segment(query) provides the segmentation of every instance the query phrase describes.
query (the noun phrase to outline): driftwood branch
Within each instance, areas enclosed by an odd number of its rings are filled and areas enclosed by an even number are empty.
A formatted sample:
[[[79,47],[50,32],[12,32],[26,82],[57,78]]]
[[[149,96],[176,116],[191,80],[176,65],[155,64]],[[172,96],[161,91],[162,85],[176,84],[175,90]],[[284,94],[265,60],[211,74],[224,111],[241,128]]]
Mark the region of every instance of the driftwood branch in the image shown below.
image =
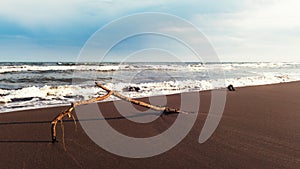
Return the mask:
[[[125,96],[116,91],[113,91],[107,88],[103,85],[99,83],[96,82],[96,85],[106,91],[107,91],[107,94],[103,96],[101,96],[87,100],[76,102],[72,103],[71,106],[64,111],[57,115],[51,123],[51,130],[52,142],[55,143],[57,135],[56,128],[58,122],[62,122],[64,117],[67,116],[70,118],[73,118],[76,125],[76,122],[74,116],[73,117],[72,112],[76,106],[93,103],[99,101],[106,99],[112,95],[121,99],[132,103],[137,105],[152,109],[158,111],[163,111],[162,115],[167,115],[173,113],[179,113],[188,114],[187,112],[181,111],[182,110],[166,107],[164,107],[152,105],[144,102],[133,99]]]
[[[56,128],[57,124],[60,120],[61,123],[63,119],[66,115],[67,116],[74,119],[74,115],[73,117],[72,112],[76,106],[87,104],[88,104],[103,100],[109,97],[112,93],[113,92],[108,92],[108,94],[94,98],[90,99],[91,100],[86,100],[78,102],[72,103],[71,106],[64,111],[57,115],[51,123],[51,128],[52,142],[55,142],[56,140],[56,134],[57,136]],[[75,119],[74,122],[76,123]]]

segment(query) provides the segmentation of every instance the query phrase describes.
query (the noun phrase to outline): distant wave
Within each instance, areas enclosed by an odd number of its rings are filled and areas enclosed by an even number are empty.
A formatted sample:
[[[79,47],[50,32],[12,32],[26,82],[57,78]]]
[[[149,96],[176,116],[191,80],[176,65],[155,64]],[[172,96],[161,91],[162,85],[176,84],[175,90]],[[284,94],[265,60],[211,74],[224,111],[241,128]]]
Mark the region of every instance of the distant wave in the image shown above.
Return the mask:
[[[166,64],[162,65],[158,64],[157,65],[149,64],[119,64],[119,65],[115,63],[111,64],[103,64],[99,65],[91,64],[86,64],[64,63],[57,63],[57,65],[47,65],[49,66],[41,65],[4,65],[4,66],[0,64],[0,74],[13,72],[34,71],[42,72],[49,71],[100,71],[104,72],[122,70],[164,70],[183,71],[181,70],[188,71],[203,71],[219,69],[226,70],[231,70],[243,68],[279,68],[277,69],[284,68],[300,68],[300,63],[296,62],[287,63],[283,62],[277,63],[266,63],[224,63],[223,64],[217,63],[205,63],[207,64],[199,63],[195,63],[191,64],[187,63],[175,64]]]
[[[77,70],[80,71],[104,71],[102,72],[111,71],[115,71],[119,69],[119,66],[110,65],[106,66],[74,66],[76,65],[70,66],[39,66],[25,65],[21,65],[19,66],[1,66],[0,69],[0,73],[18,72],[31,71],[38,71],[42,72],[47,71],[55,71],[59,70],[66,71],[72,70],[73,71]]]

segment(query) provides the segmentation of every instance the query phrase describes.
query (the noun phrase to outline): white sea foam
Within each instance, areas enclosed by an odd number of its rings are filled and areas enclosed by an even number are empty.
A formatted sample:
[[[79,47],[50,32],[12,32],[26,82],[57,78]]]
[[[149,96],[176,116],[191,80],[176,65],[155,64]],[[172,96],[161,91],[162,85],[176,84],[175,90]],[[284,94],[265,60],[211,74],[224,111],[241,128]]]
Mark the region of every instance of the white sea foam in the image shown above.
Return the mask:
[[[268,72],[266,73],[261,73],[261,75],[244,77],[219,79],[203,80],[193,80],[169,81],[160,82],[142,83],[134,84],[136,83],[105,83],[104,85],[113,90],[118,91],[129,97],[137,98],[140,97],[145,97],[157,95],[164,95],[178,93],[182,92],[199,91],[207,90],[224,88],[231,83],[234,87],[248,86],[270,84],[300,80],[299,74],[289,74]],[[20,89],[10,90],[0,89],[0,105],[1,103],[0,112],[6,112],[15,110],[19,110],[31,108],[48,107],[52,105],[63,105],[72,102],[90,98],[106,94],[98,87],[71,85],[54,86],[47,86],[39,87],[33,86]],[[142,89],[138,92],[130,92],[123,89],[129,86],[136,86]],[[108,100],[112,100],[117,98],[110,97]]]

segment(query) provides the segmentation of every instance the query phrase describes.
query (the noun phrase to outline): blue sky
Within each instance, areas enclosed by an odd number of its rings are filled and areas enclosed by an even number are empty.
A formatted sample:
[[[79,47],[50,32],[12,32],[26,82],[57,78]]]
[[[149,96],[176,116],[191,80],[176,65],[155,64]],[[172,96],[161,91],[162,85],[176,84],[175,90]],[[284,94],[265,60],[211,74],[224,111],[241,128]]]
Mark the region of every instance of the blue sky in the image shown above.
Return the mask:
[[[300,61],[300,51],[299,47],[300,41],[300,2],[296,0],[200,0],[188,0],[184,1],[166,0],[162,0],[158,2],[146,0],[145,1],[133,0],[54,0],[50,1],[42,0],[2,0],[0,3],[0,61],[51,61],[55,62],[66,61],[76,61],[79,53],[82,47],[92,34],[105,25],[121,17],[143,12],[161,12],[171,14],[185,19],[194,25],[205,34],[214,47],[221,61]],[[143,44],[147,49],[152,47],[144,45],[155,41],[155,43],[165,43],[165,39],[148,38],[142,39],[138,38],[134,40],[128,40],[124,47],[119,47],[114,53],[118,54],[120,59],[124,54]],[[180,56],[185,60],[189,56]],[[175,47],[178,50],[182,49]]]

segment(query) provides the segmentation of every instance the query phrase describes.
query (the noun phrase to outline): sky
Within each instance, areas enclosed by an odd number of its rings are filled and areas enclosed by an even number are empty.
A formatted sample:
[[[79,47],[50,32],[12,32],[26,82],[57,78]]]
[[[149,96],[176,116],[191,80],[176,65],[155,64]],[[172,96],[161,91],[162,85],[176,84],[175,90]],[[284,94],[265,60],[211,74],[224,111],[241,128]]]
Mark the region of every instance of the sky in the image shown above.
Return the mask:
[[[0,61],[13,62],[50,62],[76,62],[83,46],[95,33],[112,22],[126,16],[147,12],[159,12],[176,16],[185,20],[202,32],[213,46],[221,62],[261,62],[265,61],[272,62],[300,62],[300,1],[296,0],[187,0],[183,1],[169,0],[160,0],[159,2],[147,0],[142,1],[138,0],[28,0],[0,0]],[[150,58],[160,61],[169,61],[171,54],[177,54],[180,61],[194,61],[184,49],[170,39],[145,36],[128,39],[118,46],[107,57],[107,61],[119,61],[130,56],[140,55],[136,61],[146,61]],[[121,31],[127,29],[135,29],[126,24],[119,27]],[[188,29],[178,27],[180,31],[189,34]],[[145,18],[141,26],[149,24]],[[113,37],[116,32],[111,31],[108,35]],[[159,50],[159,46],[170,46]],[[158,21],[152,24],[163,24]],[[154,49],[152,53],[148,49]],[[95,56],[98,54],[90,54]]]

